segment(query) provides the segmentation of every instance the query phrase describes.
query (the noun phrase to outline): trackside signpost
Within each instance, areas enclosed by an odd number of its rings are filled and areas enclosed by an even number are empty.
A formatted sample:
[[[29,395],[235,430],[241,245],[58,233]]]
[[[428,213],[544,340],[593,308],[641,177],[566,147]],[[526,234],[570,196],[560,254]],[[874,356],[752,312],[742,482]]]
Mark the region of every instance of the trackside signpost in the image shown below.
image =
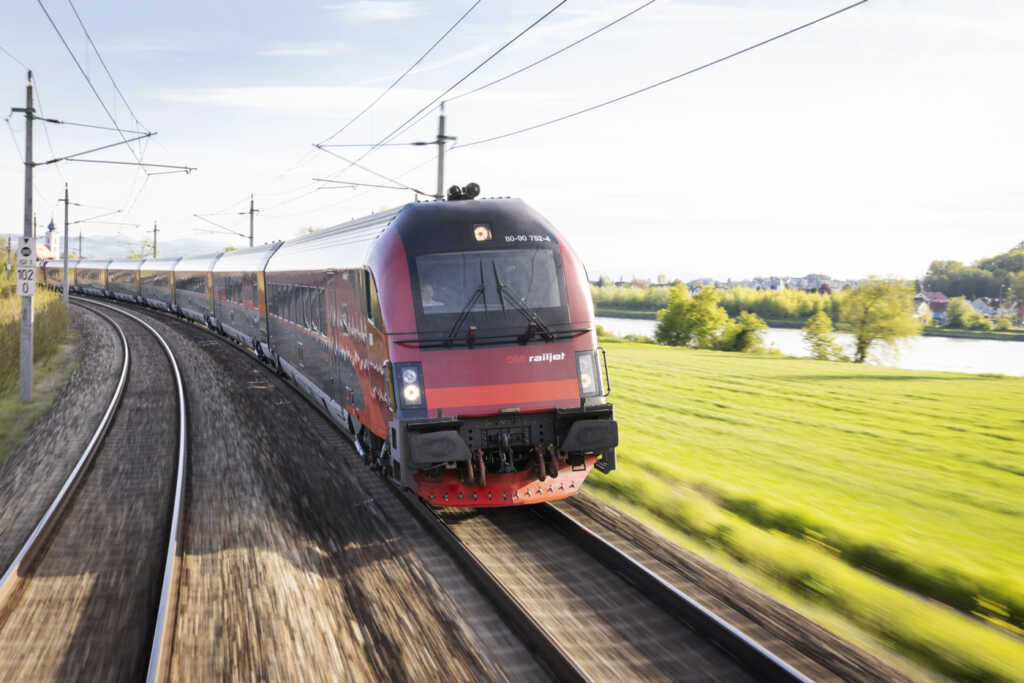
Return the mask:
[[[18,250],[17,267],[17,292],[20,296],[31,297],[35,294],[36,280],[35,276],[36,272],[33,250],[31,246],[31,238],[22,237],[21,241],[21,245]]]

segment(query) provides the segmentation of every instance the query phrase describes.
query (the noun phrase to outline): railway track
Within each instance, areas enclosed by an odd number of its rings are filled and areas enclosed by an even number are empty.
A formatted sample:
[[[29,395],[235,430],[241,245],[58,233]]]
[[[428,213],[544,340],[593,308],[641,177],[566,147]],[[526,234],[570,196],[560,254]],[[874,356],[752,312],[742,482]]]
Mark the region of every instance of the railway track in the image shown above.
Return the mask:
[[[75,298],[75,303],[107,321],[121,340],[123,359],[120,378],[97,429],[56,496],[0,579],[0,680],[165,678],[173,633],[188,427],[184,387],[175,357],[162,337],[146,321],[116,307]]]
[[[684,593],[669,584],[593,532],[549,504],[495,510],[431,509],[412,499],[409,506],[458,560],[465,570],[515,624],[560,680],[589,681],[639,676],[647,680],[726,680],[809,681],[803,674]]]
[[[610,541],[562,511],[558,503],[494,510],[434,509],[409,492],[396,492],[404,505],[441,544],[474,585],[497,609],[510,628],[522,639],[532,653],[557,680],[584,681],[640,676],[652,680],[729,680],[803,681],[841,678],[846,671],[838,673],[778,641],[778,634],[759,632],[753,637],[727,620],[720,617],[721,604],[711,610],[702,603],[704,598],[691,596],[646,567],[636,556],[642,546]],[[347,439],[362,456],[362,446],[289,382],[284,382],[323,417],[330,430]],[[884,679],[884,670],[872,677],[862,670],[853,672],[852,679]],[[238,345],[221,340],[255,361],[255,355]],[[777,646],[786,653],[784,658],[774,654]],[[211,338],[217,335],[196,325]]]

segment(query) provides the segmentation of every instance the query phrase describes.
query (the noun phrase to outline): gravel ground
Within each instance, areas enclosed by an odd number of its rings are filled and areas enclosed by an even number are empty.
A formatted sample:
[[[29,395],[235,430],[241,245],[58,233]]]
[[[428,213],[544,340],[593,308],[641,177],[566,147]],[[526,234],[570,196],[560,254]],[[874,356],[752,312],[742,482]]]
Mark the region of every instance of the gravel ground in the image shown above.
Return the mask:
[[[120,406],[83,482],[74,494],[40,557],[28,568],[0,620],[0,681],[94,680],[138,680],[145,677],[166,549],[171,495],[176,467],[177,435],[177,399],[169,361],[153,336],[133,321],[112,313],[127,337],[132,359],[128,380]]]
[[[730,573],[676,544],[643,524],[583,491],[575,497],[554,503],[556,507],[577,520],[680,590],[686,593],[817,682],[831,680],[882,682],[911,681],[909,677],[876,657],[858,648]]]
[[[42,516],[80,456],[99,423],[116,386],[123,362],[120,338],[106,321],[75,306],[71,306],[71,320],[81,340],[75,351],[78,357],[78,364],[50,411],[37,420],[25,442],[0,465],[0,568],[5,570]]]
[[[348,445],[325,438],[321,417],[267,369],[194,326],[151,315],[154,325],[167,334],[181,364],[190,398],[191,444],[184,556],[172,661],[173,680],[245,679],[250,680],[507,680],[511,671],[530,681],[544,675],[518,640],[506,632],[504,642],[493,634],[505,627],[481,600],[455,603],[448,591],[455,568],[440,581],[432,574],[445,560],[431,553],[423,531],[393,518],[401,506],[382,482],[363,468]],[[463,579],[455,578],[455,591],[469,591]]]

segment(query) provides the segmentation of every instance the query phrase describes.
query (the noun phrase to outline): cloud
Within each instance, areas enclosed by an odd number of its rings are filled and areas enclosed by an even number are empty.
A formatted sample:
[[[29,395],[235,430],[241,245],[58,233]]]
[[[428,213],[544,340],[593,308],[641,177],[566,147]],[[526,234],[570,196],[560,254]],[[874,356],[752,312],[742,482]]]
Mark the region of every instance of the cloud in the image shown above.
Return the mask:
[[[420,3],[410,0],[354,0],[340,4],[325,5],[324,8],[339,13],[344,20],[349,23],[365,23],[406,19],[423,15],[426,13]]]
[[[274,57],[318,57],[335,55],[341,52],[346,48],[345,44],[339,41],[313,41],[302,43],[281,44],[275,47],[259,51],[259,56]]]

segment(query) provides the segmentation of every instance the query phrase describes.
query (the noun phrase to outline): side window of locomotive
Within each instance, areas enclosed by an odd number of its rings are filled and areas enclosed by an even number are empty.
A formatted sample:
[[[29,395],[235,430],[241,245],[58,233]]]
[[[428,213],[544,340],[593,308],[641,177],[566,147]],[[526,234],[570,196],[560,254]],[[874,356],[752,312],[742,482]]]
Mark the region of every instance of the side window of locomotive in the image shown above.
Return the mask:
[[[371,273],[367,272],[367,285],[368,308],[370,315],[368,316],[370,320],[378,329],[382,329],[383,324],[379,298],[376,283]]]
[[[367,275],[366,271],[355,271],[352,280],[355,300],[359,302],[359,308],[361,313],[364,318],[369,318],[369,299],[367,283]]]

